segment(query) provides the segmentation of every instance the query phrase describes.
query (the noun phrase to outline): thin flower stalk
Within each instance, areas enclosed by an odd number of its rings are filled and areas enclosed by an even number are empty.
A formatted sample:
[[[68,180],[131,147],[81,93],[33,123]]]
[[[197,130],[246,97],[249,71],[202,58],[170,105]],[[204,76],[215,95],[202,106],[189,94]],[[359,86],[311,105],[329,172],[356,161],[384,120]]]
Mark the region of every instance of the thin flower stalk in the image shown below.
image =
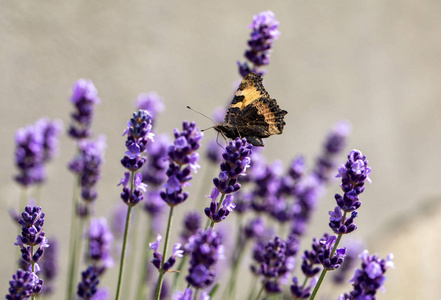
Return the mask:
[[[144,110],[140,110],[137,112],[133,113],[133,117],[127,122],[127,128],[122,135],[127,135],[126,145],[127,149],[126,154],[121,161],[121,164],[130,172],[126,172],[118,185],[122,185],[121,200],[128,206],[124,232],[117,286],[115,299],[118,300],[120,298],[126,253],[132,208],[144,199],[143,194],[146,190],[147,185],[142,182],[142,173],[135,173],[142,168],[146,161],[144,154],[146,152],[149,142],[153,142],[152,123],[152,119],[148,111]]]

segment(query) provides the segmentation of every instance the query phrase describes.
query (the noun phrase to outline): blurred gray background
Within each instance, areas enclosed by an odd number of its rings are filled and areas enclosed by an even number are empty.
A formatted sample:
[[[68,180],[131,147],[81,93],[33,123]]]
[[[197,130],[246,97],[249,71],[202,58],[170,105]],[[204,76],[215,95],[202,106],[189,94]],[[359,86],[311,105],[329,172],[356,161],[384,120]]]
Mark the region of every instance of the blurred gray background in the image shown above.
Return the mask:
[[[172,133],[173,128],[180,127],[182,120],[195,120],[200,128],[212,126],[210,121],[186,109],[187,104],[208,115],[231,98],[234,82],[239,79],[236,61],[242,60],[253,15],[265,10],[272,10],[279,21],[281,36],[275,43],[265,82],[266,89],[288,113],[284,133],[266,140],[265,154],[270,162],[278,158],[287,165],[295,155],[304,154],[311,166],[326,134],[340,120],[350,120],[353,129],[346,149],[358,148],[367,156],[372,168],[372,183],[361,197],[363,203],[356,221],[359,227],[356,234],[367,241],[369,250],[384,257],[391,251],[395,254],[396,270],[388,270],[387,292],[378,299],[436,299],[438,294],[441,242],[440,231],[441,159],[441,106],[440,102],[441,58],[441,2],[432,0],[416,1],[233,1],[0,1],[0,131],[1,233],[0,294],[5,294],[14,269],[17,247],[13,245],[17,229],[8,216],[7,210],[18,206],[19,188],[12,179],[16,172],[13,159],[15,130],[44,116],[62,119],[66,129],[72,109],[69,99],[73,82],[82,77],[91,79],[98,89],[102,104],[97,106],[93,132],[107,135],[108,148],[97,203],[97,215],[108,216],[119,199],[120,188],[116,186],[124,171],[119,162],[124,152],[124,139],[121,135],[134,108],[133,103],[140,92],[156,91],[164,98],[167,109],[159,118],[156,131]],[[42,191],[42,205],[46,215],[46,233],[67,241],[71,205],[72,176],[65,167],[74,154],[73,141],[62,135],[59,155],[49,167],[49,181]],[[310,236],[318,236],[329,229],[327,212],[335,206],[332,195],[340,189],[336,181],[323,199],[309,231]],[[62,298],[65,282],[67,242],[61,246],[61,266],[57,298]],[[116,266],[103,280],[114,294]],[[206,131],[206,140],[216,136],[215,130]],[[329,290],[329,299],[335,299],[338,293]],[[302,244],[308,247],[310,239]]]

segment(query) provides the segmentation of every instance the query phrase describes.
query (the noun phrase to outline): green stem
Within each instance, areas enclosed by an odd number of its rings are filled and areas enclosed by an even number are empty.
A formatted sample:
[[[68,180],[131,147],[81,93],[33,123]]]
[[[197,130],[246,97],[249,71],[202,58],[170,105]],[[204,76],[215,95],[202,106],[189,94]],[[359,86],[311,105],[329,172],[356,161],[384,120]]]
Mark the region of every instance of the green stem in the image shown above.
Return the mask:
[[[320,287],[320,286],[326,275],[327,271],[326,269],[323,269],[321,273],[318,281],[309,299],[309,300],[313,300],[315,297]],[[339,234],[331,252],[330,257],[332,258],[336,251],[339,243],[340,242],[343,235],[344,234]],[[342,218],[342,223],[344,223],[346,215],[346,212],[345,212]]]
[[[123,273],[125,256],[127,242],[130,223],[131,213],[132,206],[130,204],[128,207],[126,219],[124,234],[122,249],[120,261],[120,265],[119,272],[117,288],[116,295],[115,299],[118,300],[120,296],[121,285]]]
[[[132,276],[134,272],[134,266],[136,259],[136,255],[138,236],[139,220],[140,218],[139,213],[137,216],[137,210],[132,213],[133,222],[132,220],[131,235],[132,237],[130,241],[130,255],[128,259],[127,267],[129,271],[128,272],[124,280],[123,293],[127,299],[130,299],[130,292],[132,291],[131,287],[132,283]],[[141,269],[145,269],[144,267]]]
[[[118,279],[117,288],[115,299],[118,300],[120,296],[122,279],[124,267],[125,257],[126,248],[127,244],[129,230],[130,224],[132,205],[128,205],[128,209],[127,211],[125,227],[123,241],[122,249],[121,253],[120,264]],[[130,193],[134,192],[134,187],[135,173],[136,172],[132,171],[130,177],[131,186],[130,187]]]
[[[77,206],[78,202],[79,180],[79,176],[74,176],[73,193],[71,213],[70,235],[69,248],[69,255],[70,261],[68,275],[69,273],[67,287],[68,285],[66,299],[71,300],[73,299],[73,288],[74,284],[76,263],[75,259],[77,256],[75,252],[77,248],[78,240],[78,221],[76,213]]]
[[[260,289],[258,294],[256,298],[254,299],[259,300],[264,290],[265,284],[266,286],[267,279],[265,279],[263,283],[262,282],[262,286],[261,289]]]
[[[163,250],[162,260],[161,264],[160,273],[157,284],[155,298],[157,300],[161,299],[160,298],[161,291],[162,287],[163,279],[165,272],[163,271],[163,267],[166,258],[169,239],[172,224],[173,212],[174,206],[170,206],[169,216],[167,226],[165,242]]]
[[[143,250],[143,255],[141,269],[141,273],[139,279],[138,287],[137,291],[137,295],[136,299],[139,300],[146,299],[145,294],[146,296],[148,285],[146,284],[147,268],[148,270],[149,251],[146,250],[149,249],[149,243],[153,238],[153,232],[151,226],[150,226],[145,237],[144,245]]]

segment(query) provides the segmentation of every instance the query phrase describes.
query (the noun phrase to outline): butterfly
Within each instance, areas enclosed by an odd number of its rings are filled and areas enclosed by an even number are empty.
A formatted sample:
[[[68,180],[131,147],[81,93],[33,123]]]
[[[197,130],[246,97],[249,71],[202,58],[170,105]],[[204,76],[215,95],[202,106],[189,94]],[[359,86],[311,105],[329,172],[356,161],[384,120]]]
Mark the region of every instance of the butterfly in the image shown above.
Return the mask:
[[[262,77],[253,73],[249,73],[241,82],[228,109],[223,123],[218,124],[213,128],[228,138],[233,139],[239,137],[246,138],[248,142],[255,146],[265,146],[262,139],[273,135],[282,133],[285,124],[284,117],[287,113],[287,111],[280,109],[275,99],[272,99],[265,89],[262,83]]]

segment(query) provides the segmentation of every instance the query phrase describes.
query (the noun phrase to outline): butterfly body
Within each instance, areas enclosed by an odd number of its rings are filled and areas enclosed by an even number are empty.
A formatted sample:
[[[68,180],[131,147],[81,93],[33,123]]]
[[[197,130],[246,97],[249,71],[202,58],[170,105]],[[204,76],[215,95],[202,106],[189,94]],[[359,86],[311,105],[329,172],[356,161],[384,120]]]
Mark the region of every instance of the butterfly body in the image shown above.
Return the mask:
[[[239,137],[248,139],[246,140],[255,146],[265,146],[262,139],[273,135],[282,133],[285,124],[284,117],[287,113],[278,106],[276,100],[271,98],[264,88],[262,82],[262,77],[250,72],[242,81],[225,116],[224,122],[213,127],[219,132],[232,139]]]

